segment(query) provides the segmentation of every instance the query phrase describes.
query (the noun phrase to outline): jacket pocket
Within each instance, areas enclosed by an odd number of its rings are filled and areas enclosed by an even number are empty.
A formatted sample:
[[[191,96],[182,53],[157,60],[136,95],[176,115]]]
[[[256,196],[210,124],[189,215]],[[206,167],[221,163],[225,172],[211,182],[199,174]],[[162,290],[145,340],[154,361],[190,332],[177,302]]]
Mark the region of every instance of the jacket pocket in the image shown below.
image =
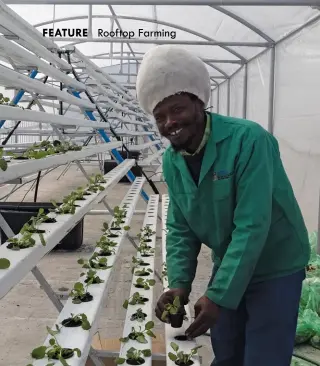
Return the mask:
[[[213,181],[213,199],[218,201],[223,200],[227,198],[231,198],[233,194],[233,179],[231,178],[227,178],[225,179],[224,179]]]

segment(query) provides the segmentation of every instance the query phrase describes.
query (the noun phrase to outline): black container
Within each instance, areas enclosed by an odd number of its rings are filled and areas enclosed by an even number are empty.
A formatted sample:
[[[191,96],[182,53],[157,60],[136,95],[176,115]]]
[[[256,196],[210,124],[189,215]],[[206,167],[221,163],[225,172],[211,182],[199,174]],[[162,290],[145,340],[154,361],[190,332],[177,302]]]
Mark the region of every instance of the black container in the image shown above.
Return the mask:
[[[32,216],[36,216],[40,208],[43,208],[46,214],[49,213],[49,209],[53,209],[54,207],[52,203],[44,202],[0,202],[0,212],[16,236],[19,232],[23,226]],[[83,242],[83,219],[77,223],[77,224],[61,241],[55,248],[56,249],[70,250],[71,251],[80,248]],[[4,232],[0,229],[1,240],[0,243],[3,244],[8,239]],[[53,223],[47,225],[55,225]]]
[[[181,311],[176,314],[170,314],[169,319],[170,317],[170,323],[173,328],[181,328],[183,324],[184,318],[184,312]]]

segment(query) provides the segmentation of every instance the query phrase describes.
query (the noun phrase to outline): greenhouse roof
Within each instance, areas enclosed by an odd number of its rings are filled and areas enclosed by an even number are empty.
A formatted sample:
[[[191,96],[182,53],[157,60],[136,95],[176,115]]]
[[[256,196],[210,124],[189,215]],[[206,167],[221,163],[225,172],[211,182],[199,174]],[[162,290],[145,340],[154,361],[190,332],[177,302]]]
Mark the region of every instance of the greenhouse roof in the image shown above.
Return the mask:
[[[60,47],[74,45],[100,67],[123,63],[140,63],[144,53],[157,44],[170,43],[179,45],[193,52],[204,60],[210,73],[213,87],[227,80],[246,63],[285,39],[292,37],[307,25],[311,25],[320,19],[320,0],[276,0],[260,1],[256,0],[204,1],[145,1],[115,0],[111,1],[99,0],[8,0],[4,2],[15,12],[40,31],[42,36],[43,29],[53,28],[55,32],[47,35]],[[74,36],[69,33],[63,34],[63,29],[83,29],[88,28],[88,37]]]

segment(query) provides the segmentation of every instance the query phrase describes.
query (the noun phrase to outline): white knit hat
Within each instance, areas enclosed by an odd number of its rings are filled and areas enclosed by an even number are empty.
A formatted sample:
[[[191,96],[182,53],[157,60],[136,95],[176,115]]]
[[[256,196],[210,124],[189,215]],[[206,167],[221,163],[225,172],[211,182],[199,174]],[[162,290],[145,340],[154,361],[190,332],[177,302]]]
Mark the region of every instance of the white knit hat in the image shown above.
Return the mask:
[[[168,45],[161,45],[153,48],[145,54],[141,63],[137,77],[136,86],[137,98],[141,107],[146,113],[151,114],[159,102],[168,97],[181,92],[186,92],[196,95],[207,107],[210,97],[210,78],[208,70],[202,60],[193,54],[180,47]]]

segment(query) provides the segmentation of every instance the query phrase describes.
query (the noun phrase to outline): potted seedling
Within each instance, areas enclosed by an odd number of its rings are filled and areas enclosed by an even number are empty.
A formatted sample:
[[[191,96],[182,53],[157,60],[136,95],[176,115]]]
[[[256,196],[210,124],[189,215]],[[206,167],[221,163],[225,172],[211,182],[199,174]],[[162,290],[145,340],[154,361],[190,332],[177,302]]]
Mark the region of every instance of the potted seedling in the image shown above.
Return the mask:
[[[46,244],[43,234],[44,232],[45,234],[45,230],[41,230],[37,228],[36,227],[35,221],[34,218],[31,218],[28,223],[24,224],[20,231],[20,234],[24,235],[25,234],[39,234],[40,240],[43,246],[47,245]]]
[[[134,340],[135,340],[140,343],[144,343],[142,344],[148,343],[147,338],[146,340],[146,335],[153,338],[157,338],[156,337],[152,331],[150,330],[154,328],[154,321],[150,321],[145,324],[145,327],[143,331],[141,326],[139,326],[139,330],[137,330],[133,327],[132,326],[131,331],[127,337],[120,338],[121,342],[125,343],[129,341],[129,339]]]
[[[33,238],[32,237],[33,234],[29,232],[24,232],[19,238],[15,237],[10,238],[7,240],[9,244],[8,243],[7,248],[13,250],[17,251],[21,249],[24,249],[32,247],[35,245],[35,239]]]
[[[54,201],[52,200],[51,202],[55,208],[53,211],[57,214],[71,214],[73,215],[75,213],[76,207],[80,207],[77,205],[75,205],[75,201],[74,199],[70,199],[66,202],[64,202],[60,205],[59,205]]]
[[[147,314],[143,312],[141,308],[138,308],[140,309],[136,309],[138,310],[133,314],[132,315],[130,319],[131,319],[131,321],[143,322],[147,316]]]
[[[90,268],[103,270],[112,268],[112,266],[108,266],[107,259],[108,258],[103,257],[99,258],[99,254],[96,252],[94,252],[91,257],[87,260],[80,258],[77,262],[82,265],[82,268],[85,268],[90,269]]]
[[[140,288],[144,288],[142,289],[149,290],[150,288],[150,286],[154,286],[156,281],[153,279],[145,279],[140,277],[136,280],[135,287]]]
[[[50,360],[59,360],[63,366],[68,366],[66,360],[74,356],[75,352],[79,358],[81,355],[80,349],[76,348],[72,349],[68,348],[63,348],[58,342],[55,336],[59,331],[54,331],[47,327],[47,332],[53,337],[49,341],[50,346],[41,346],[33,350],[31,354],[32,358],[39,360],[40,359],[44,359],[46,356]],[[46,365],[53,365],[53,363],[49,363]],[[28,366],[33,366],[29,364]]]
[[[154,252],[154,249],[149,246],[144,243],[141,243],[138,248],[138,252],[140,253],[141,257],[148,257],[153,256]]]
[[[64,327],[82,327],[82,329],[87,330],[91,329],[91,325],[87,318],[87,317],[84,313],[78,314],[75,315],[71,313],[71,316],[63,320],[61,323]]]
[[[149,299],[140,295],[139,292],[135,292],[129,299],[124,301],[123,306],[126,310],[128,307],[128,305],[142,305],[148,301],[149,301]]]
[[[141,243],[144,242],[144,243],[149,242],[151,242],[151,236],[155,234],[156,232],[151,229],[149,225],[146,225],[146,226],[141,229],[140,228],[140,233],[137,235]]]
[[[97,272],[95,270],[89,269],[88,272],[84,273],[81,273],[80,276],[81,277],[85,275],[86,275],[84,282],[88,284],[99,284],[104,282],[97,274]]]
[[[118,245],[118,243],[114,241],[107,237],[108,236],[102,235],[99,240],[96,242],[96,246],[101,248],[106,247],[114,247]]]
[[[81,282],[76,282],[74,285],[74,287],[70,294],[71,297],[72,295],[72,302],[75,304],[79,304],[83,302],[89,302],[93,300],[93,297],[87,290],[90,283],[87,283],[85,287]]]
[[[144,269],[135,271],[134,273],[135,275],[140,277],[141,276],[146,276],[151,275],[149,274],[153,272],[154,271],[150,268],[146,269]]]
[[[8,167],[7,161],[3,158],[3,148],[0,148],[0,168],[2,171],[6,171]]]
[[[43,208],[39,208],[39,210],[37,216],[32,217],[29,221],[29,223],[34,223],[34,225],[40,224],[43,223],[55,223],[57,222],[56,219],[45,214],[45,210]]]
[[[111,224],[110,228],[108,224],[108,223],[105,222],[103,225],[103,230],[107,236],[107,237],[112,238],[119,237],[120,233],[121,235],[121,230],[127,231],[131,230],[129,226],[124,226],[122,229],[116,221],[113,221]]]
[[[131,272],[134,273],[135,269],[136,269],[141,266],[141,267],[145,266],[149,266],[150,264],[146,262],[145,262],[141,259],[134,256],[132,258],[132,263],[133,263]]]
[[[170,323],[173,328],[179,328],[182,326],[185,314],[184,306],[181,305],[180,300],[178,296],[177,295],[174,299],[173,304],[169,303],[165,305],[165,309],[161,317],[163,321],[165,321],[169,318]]]
[[[176,343],[172,342],[169,344],[175,353],[169,352],[168,355],[171,361],[176,362],[174,363],[178,366],[190,366],[194,364],[194,361],[191,359],[197,354],[198,350],[203,346],[198,346],[191,349],[190,353],[186,353],[182,351],[179,351],[179,347]]]
[[[132,347],[127,351],[126,356],[126,358],[121,358],[119,357],[115,359],[115,363],[118,364],[124,364],[125,362],[130,365],[141,365],[145,363],[144,357],[150,357],[151,355],[151,350],[149,349],[139,350],[133,347]]]

